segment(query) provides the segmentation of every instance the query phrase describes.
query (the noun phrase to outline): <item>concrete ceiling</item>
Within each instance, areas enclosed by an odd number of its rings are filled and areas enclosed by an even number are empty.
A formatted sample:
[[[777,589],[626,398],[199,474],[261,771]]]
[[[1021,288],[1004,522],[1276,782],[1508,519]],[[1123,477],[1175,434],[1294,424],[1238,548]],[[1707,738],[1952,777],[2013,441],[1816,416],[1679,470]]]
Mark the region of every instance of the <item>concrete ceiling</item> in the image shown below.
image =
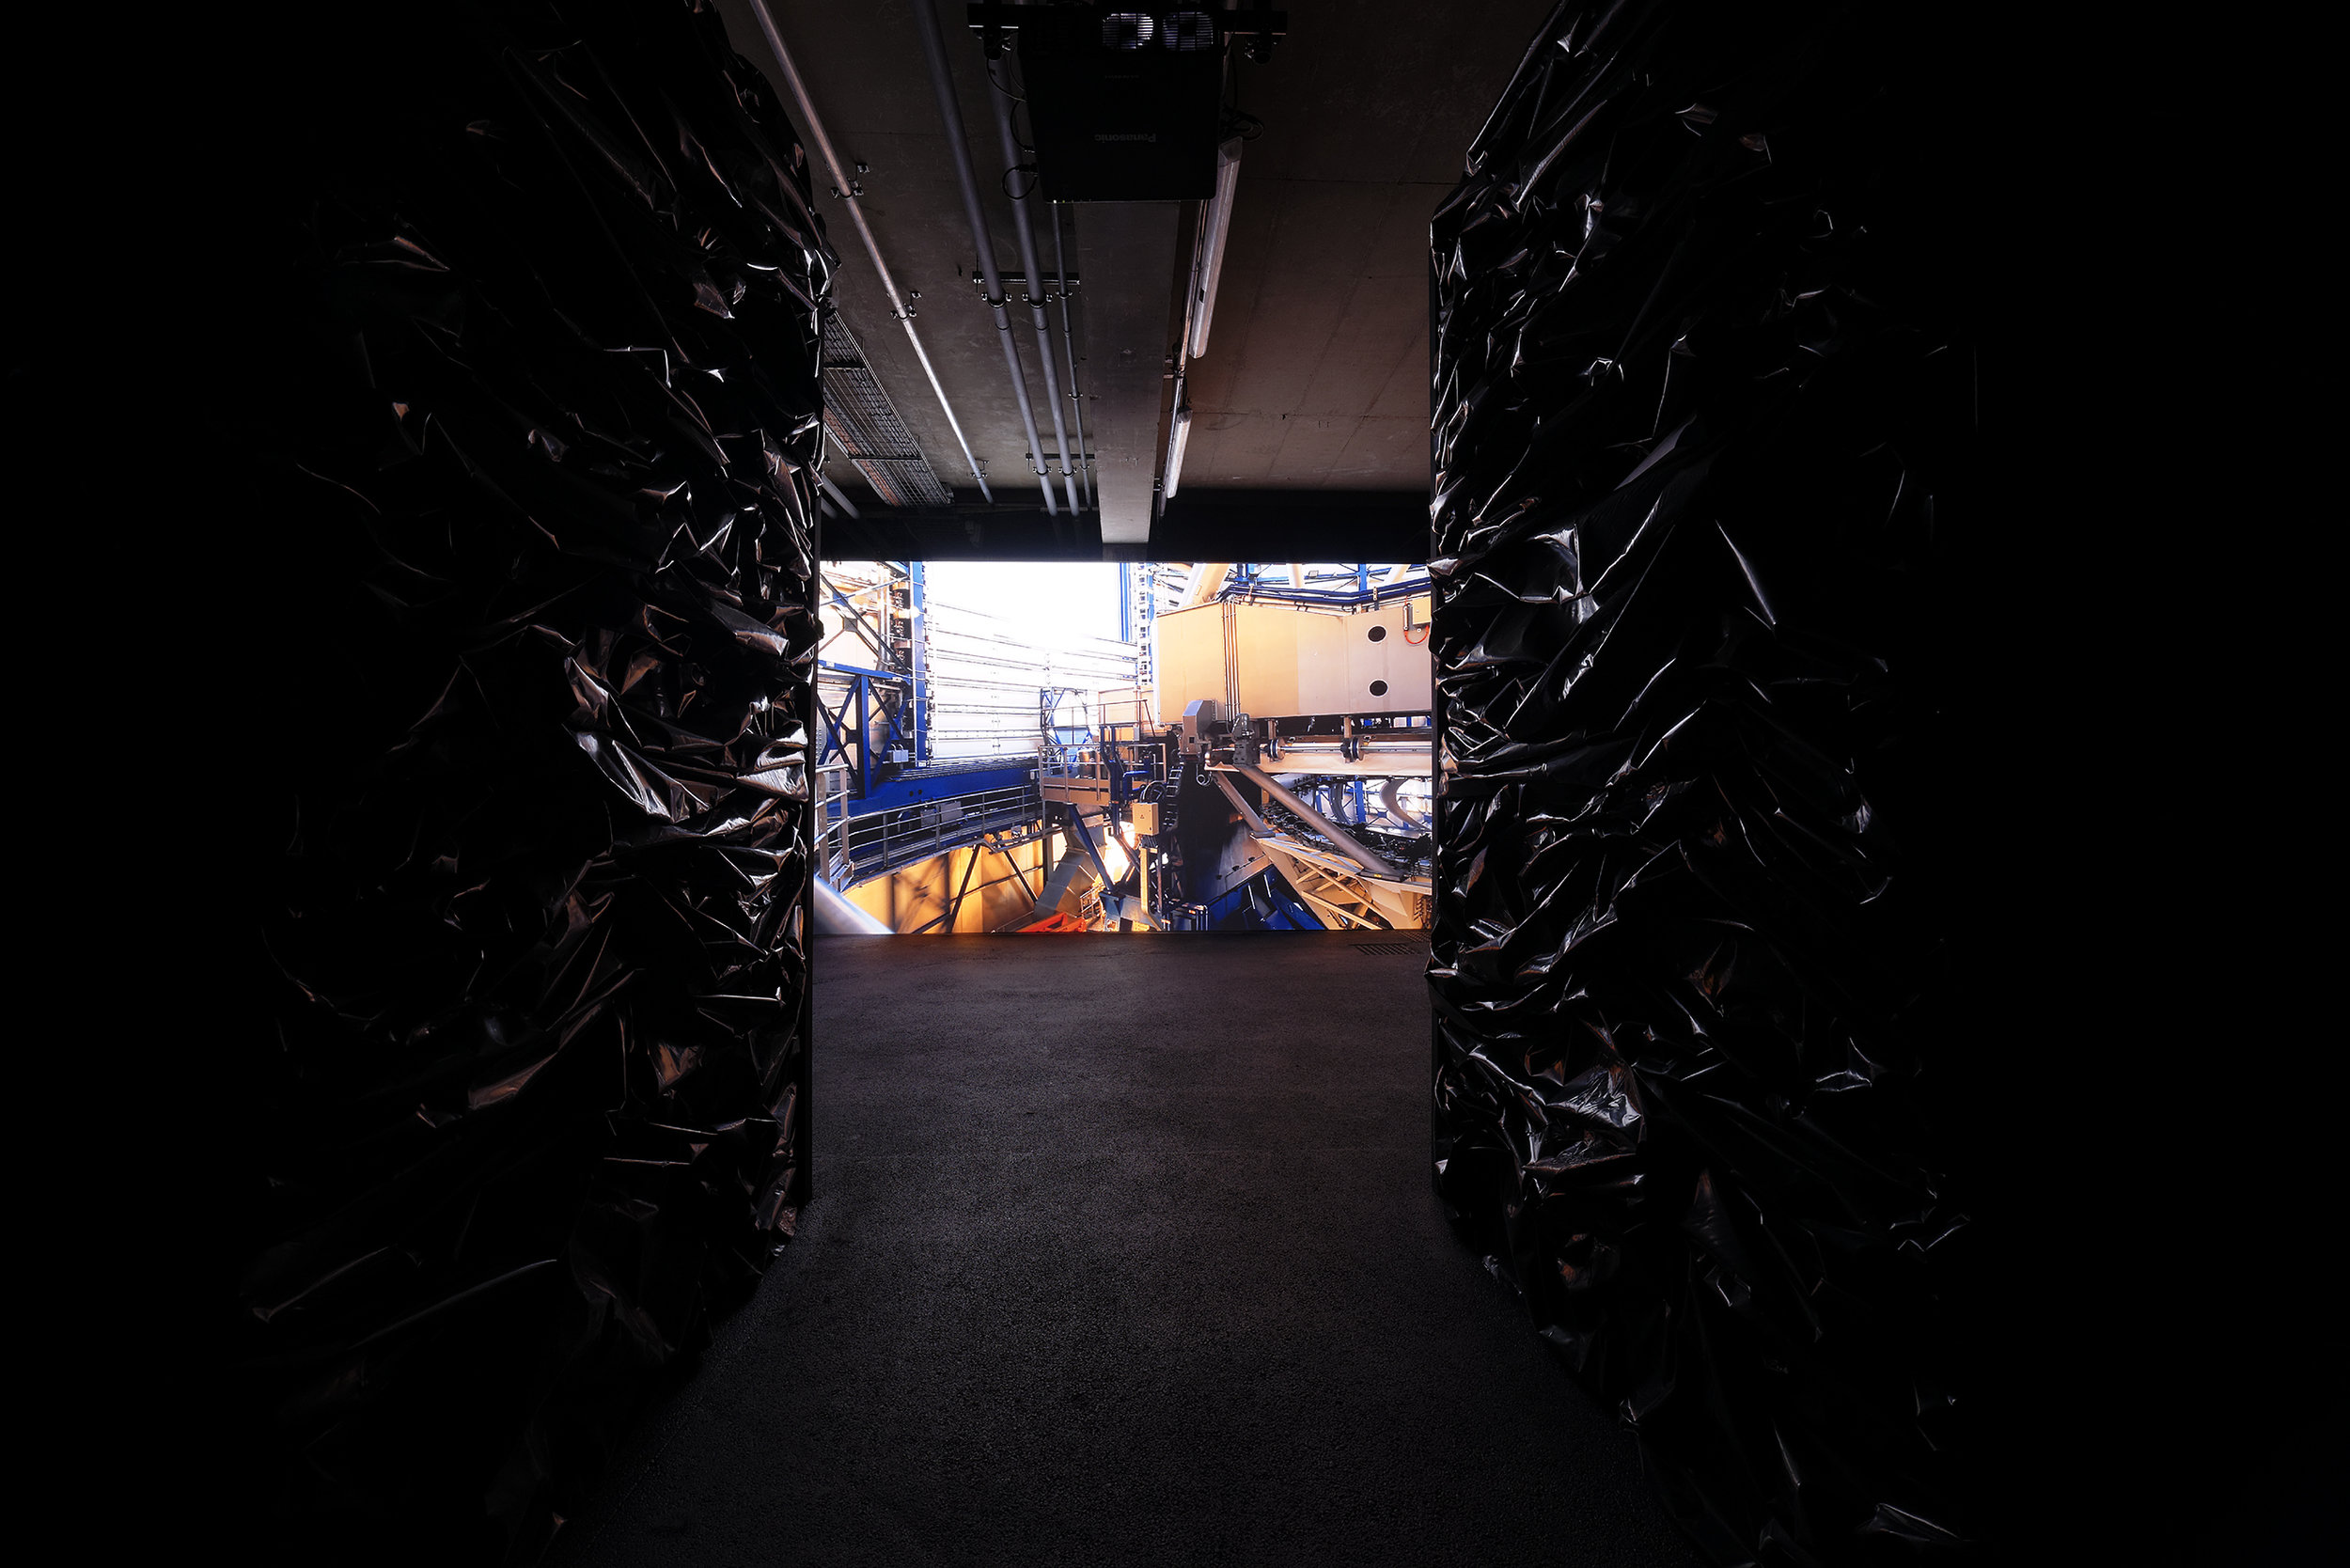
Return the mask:
[[[1264,127],[1246,147],[1209,344],[1191,370],[1192,431],[1181,481],[1183,501],[1213,500],[1214,491],[1420,494],[1428,489],[1426,219],[1459,177],[1465,149],[1550,7],[1549,1],[1292,0],[1287,37],[1268,63],[1237,62],[1237,106]],[[862,210],[901,287],[920,292],[915,324],[997,502],[1035,507],[1039,497],[992,317],[972,282],[974,249],[915,26],[914,5],[936,4],[954,73],[966,142],[983,189],[999,269],[1021,271],[981,54],[960,0],[875,0],[851,5],[767,0],[825,130],[843,163],[864,162]],[[1168,398],[1163,382],[1189,260],[1187,213],[1173,204],[1097,204],[1068,207],[1071,268],[1082,276],[1076,334],[1089,448],[1098,453],[1104,539],[1130,538],[1163,460]],[[961,449],[821,166],[815,183],[840,259],[838,307],[931,465],[958,497],[979,498]],[[767,72],[782,103],[792,103],[747,0],[714,0],[738,51]],[[1035,348],[1013,291],[1014,315],[1043,443],[1053,446]],[[863,506],[873,494],[854,467],[838,459],[827,473]],[[1033,203],[1044,269],[1051,269],[1048,207]]]
[[[1429,482],[1427,219],[1461,176],[1465,150],[1551,7],[1550,0],[1502,0],[1489,4],[1324,3],[1290,5],[1290,34],[1269,63],[1240,66],[1240,109],[1264,121],[1263,133],[1246,145],[1208,350],[1191,371],[1192,425],[1182,492],[1230,486],[1426,491]]]

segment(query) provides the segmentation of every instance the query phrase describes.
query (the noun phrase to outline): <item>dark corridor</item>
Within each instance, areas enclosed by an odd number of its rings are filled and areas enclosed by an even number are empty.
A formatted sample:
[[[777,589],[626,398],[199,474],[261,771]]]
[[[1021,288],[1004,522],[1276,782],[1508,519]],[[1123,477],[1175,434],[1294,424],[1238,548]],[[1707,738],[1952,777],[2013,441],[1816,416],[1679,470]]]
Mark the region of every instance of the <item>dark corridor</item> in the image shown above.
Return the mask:
[[[1636,1442],[1529,1334],[1512,1293],[1462,1252],[1427,1182],[1425,949],[1334,935],[819,942],[816,1190],[796,1241],[615,1471],[602,1508],[567,1528],[552,1560],[577,1564],[710,1564],[793,1563],[1208,1562],[1683,1564],[1696,1561],[1643,1482]]]
[[[111,1054],[95,1082],[181,1119],[151,1165],[203,1228],[200,1529],[129,1489],[137,1511],[248,1562],[443,1564],[906,1560],[1676,1561],[1790,1568],[2229,1560],[2340,1534],[2339,1129],[2331,897],[2333,599],[2310,435],[2324,297],[2279,270],[2321,183],[2260,195],[2294,90],[2213,64],[2207,36],[2314,60],[2264,29],[2091,25],[2076,59],[2053,19],[1812,0],[1384,0],[1151,8],[926,0],[364,0],[203,15],[146,160],[55,116],[19,144],[113,205],[56,257],[134,232],[141,288],[96,294],[61,260],[24,308],[61,340],[94,314],[133,322],[130,351],[9,362],[14,384],[128,453],[192,427],[200,454],[165,487],[24,513],[90,553],[37,606],[127,577],[135,648],[157,584],[179,653],[106,685],[63,643],[70,712],[164,694],[165,805],[198,870],[192,916],[117,897],[106,931],[222,951],[162,1021],[113,1004],[144,950],[73,1005],[203,1078],[204,1116]],[[1328,561],[1418,567],[1430,668],[1426,916],[1377,934],[824,944],[825,564],[1030,560],[1153,570],[1211,560],[1245,596]],[[1366,776],[1358,703],[1242,706],[1192,731],[1209,772],[1256,767],[1277,727],[1319,777]],[[913,602],[835,676],[915,687]],[[1006,683],[1044,789],[1061,672]],[[1104,198],[1051,122],[1086,104],[1120,182]],[[123,205],[158,162],[196,221]],[[2236,121],[2205,104],[2232,79],[2270,101]],[[67,1115],[88,1167],[112,1101]],[[170,541],[115,545],[123,509]]]

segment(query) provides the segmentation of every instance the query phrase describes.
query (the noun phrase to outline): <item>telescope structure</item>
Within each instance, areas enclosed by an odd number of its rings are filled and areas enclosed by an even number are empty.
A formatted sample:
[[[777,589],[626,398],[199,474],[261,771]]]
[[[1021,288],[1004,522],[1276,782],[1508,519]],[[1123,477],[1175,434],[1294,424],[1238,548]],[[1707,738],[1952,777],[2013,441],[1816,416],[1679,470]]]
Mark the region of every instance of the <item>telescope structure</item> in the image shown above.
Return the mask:
[[[1429,807],[1437,767],[1429,656],[1430,585],[1424,567],[1363,563],[1119,563],[1117,636],[1053,636],[1041,631],[1026,590],[964,604],[937,594],[923,562],[829,563],[818,685],[822,714],[820,866],[842,903],[828,903],[827,928],[903,933],[1425,929],[1433,892]]]

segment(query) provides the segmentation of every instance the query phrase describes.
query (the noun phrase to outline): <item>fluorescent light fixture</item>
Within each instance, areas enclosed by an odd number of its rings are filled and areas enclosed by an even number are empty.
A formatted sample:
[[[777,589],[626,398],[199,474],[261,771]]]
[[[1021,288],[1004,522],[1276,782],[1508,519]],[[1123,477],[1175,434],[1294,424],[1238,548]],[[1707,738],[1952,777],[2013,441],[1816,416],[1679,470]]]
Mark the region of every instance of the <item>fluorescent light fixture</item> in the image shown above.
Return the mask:
[[[1204,353],[1229,229],[1242,141],[1235,136],[1219,146],[1216,193],[1203,207],[1200,238],[1195,250],[1189,284],[1194,292],[1187,308],[1189,331],[1183,345],[1183,364]],[[1187,379],[1179,365],[1173,414],[1160,498],[1161,505],[1177,495],[1191,417],[1187,398]]]
[[[1215,195],[1211,198],[1207,217],[1207,242],[1205,259],[1194,304],[1192,332],[1188,347],[1189,357],[1202,356],[1207,343],[1233,204],[1242,143],[1238,137],[1229,139],[1219,146]]]
[[[1179,379],[1177,388],[1177,406],[1172,416],[1169,450],[1162,494],[1164,500],[1171,500],[1177,493],[1192,415],[1184,400],[1185,393],[1183,382]]]

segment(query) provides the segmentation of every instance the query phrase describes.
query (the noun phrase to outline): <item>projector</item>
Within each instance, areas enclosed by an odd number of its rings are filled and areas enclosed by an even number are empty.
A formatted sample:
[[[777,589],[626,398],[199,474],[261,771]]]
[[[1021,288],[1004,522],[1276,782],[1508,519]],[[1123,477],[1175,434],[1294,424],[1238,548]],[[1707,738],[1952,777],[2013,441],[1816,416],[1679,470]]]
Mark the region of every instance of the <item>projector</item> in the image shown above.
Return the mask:
[[[1229,39],[1239,39],[1250,58],[1263,59],[1285,29],[1287,14],[1261,7],[1225,10],[1194,6],[1141,10],[1113,4],[1013,5],[991,3],[968,6],[968,21],[993,60],[1016,43],[1043,197],[1054,202],[1204,200],[1215,195],[1224,60]]]

